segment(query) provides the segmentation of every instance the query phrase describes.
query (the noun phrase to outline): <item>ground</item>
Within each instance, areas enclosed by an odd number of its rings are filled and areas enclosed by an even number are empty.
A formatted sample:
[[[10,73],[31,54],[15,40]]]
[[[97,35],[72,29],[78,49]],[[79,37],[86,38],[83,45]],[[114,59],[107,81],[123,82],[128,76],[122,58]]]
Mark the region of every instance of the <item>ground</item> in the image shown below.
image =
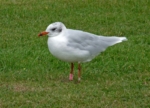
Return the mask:
[[[150,55],[149,50],[150,52],[150,14],[150,1],[146,0],[128,0],[124,1],[118,0],[97,0],[93,1],[85,0],[76,0],[72,1],[66,0],[29,0],[31,1],[23,0],[0,0],[1,5],[0,8],[0,80],[0,108],[28,108],[26,107],[42,108],[85,108],[146,108],[150,107]],[[116,45],[109,48],[98,56],[93,61],[82,64],[82,76],[81,83],[77,83],[77,64],[75,67],[75,77],[74,81],[68,81],[70,68],[70,64],[59,60],[50,54],[47,47],[47,37],[37,37],[38,33],[46,29],[49,24],[57,21],[61,21],[69,28],[82,30],[100,35],[111,36],[127,36],[128,41]]]

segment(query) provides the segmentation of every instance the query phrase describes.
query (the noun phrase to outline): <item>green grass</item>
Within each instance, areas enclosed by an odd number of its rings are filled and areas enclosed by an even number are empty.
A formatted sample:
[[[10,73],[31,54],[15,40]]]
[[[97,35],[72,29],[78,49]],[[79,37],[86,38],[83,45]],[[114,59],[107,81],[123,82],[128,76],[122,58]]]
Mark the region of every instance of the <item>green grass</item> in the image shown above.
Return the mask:
[[[39,108],[114,108],[150,108],[150,29],[150,0],[93,0],[73,0],[75,1],[64,0],[0,0],[0,108],[32,108],[30,107]],[[82,64],[82,78],[81,83],[77,84],[77,66],[76,64],[75,80],[71,82],[68,81],[68,77],[70,69],[70,64],[65,62],[60,61],[50,54],[47,47],[47,37],[38,38],[37,34],[45,29],[51,22],[61,21],[69,28],[78,29],[102,35],[108,35],[125,36],[129,39],[127,41],[109,48],[91,62]]]

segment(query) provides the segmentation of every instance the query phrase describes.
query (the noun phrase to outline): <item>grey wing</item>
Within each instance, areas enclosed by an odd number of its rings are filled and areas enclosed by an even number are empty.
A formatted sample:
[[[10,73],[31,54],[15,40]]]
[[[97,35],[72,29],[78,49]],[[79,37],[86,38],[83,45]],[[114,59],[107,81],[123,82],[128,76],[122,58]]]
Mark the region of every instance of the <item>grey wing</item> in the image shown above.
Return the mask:
[[[114,37],[116,36],[111,37],[107,37],[95,35],[90,33],[77,30],[74,30],[68,29],[68,34],[72,34],[70,35],[68,35],[69,42],[68,45],[69,46],[80,49],[81,50],[85,50],[89,52],[91,56],[95,57],[97,55],[101,52],[103,52],[106,48],[115,44],[118,43],[123,42],[121,41],[128,40],[124,37]]]

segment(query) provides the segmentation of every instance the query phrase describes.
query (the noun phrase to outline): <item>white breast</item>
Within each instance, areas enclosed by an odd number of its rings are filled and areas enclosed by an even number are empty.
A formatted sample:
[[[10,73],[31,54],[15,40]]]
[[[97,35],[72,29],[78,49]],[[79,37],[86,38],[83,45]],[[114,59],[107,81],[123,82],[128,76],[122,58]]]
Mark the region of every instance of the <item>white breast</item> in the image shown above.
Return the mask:
[[[49,50],[53,56],[54,56],[61,60],[69,62],[82,62],[89,61],[89,52],[84,50],[81,50],[77,48],[75,49],[67,45],[68,43],[67,39],[64,37],[60,35],[61,36],[49,37],[48,40],[48,46]]]

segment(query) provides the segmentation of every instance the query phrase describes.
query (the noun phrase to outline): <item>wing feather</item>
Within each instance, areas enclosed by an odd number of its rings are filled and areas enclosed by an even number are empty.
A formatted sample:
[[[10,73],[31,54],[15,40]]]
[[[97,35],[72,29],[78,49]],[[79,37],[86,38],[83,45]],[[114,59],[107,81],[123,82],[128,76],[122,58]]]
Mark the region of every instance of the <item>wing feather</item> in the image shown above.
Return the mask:
[[[125,37],[121,37],[111,36],[113,37],[100,36],[86,32],[80,31],[81,30],[76,30],[68,29],[68,34],[67,36],[68,40],[68,44],[67,45],[74,48],[74,49],[78,49],[82,51],[82,50],[87,51],[90,53],[91,58],[93,58],[97,55],[102,52],[108,47],[121,42],[127,40]]]

